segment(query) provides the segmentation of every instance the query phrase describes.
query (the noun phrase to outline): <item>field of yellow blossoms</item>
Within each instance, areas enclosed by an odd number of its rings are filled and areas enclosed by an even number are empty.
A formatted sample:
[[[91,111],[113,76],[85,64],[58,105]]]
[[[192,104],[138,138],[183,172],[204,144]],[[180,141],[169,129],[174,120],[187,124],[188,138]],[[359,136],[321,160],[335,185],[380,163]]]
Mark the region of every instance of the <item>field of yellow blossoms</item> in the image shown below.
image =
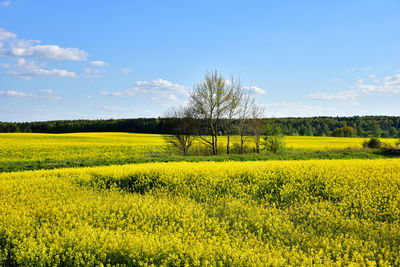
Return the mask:
[[[32,171],[4,173],[0,174],[0,265],[47,266],[52,265],[75,266],[82,265],[89,266],[113,264],[132,266],[294,266],[305,265],[400,266],[400,159],[379,159],[375,160],[316,160],[298,161],[167,163],[131,164],[131,165]]]
[[[187,162],[150,163],[9,172],[0,173],[0,266],[102,266],[109,265],[132,266],[308,266],[312,265],[335,266],[400,266],[400,159],[380,159],[302,160],[261,161]],[[0,162],[81,159],[101,159],[107,161],[117,158],[143,157],[165,152],[165,140],[159,135],[116,133],[78,133],[70,134],[0,134]],[[361,146],[363,139],[318,137],[286,137],[287,148],[302,150],[330,150]],[[389,144],[397,140],[384,139]]]
[[[62,160],[92,159],[94,160],[121,159],[144,157],[166,153],[167,145],[162,135],[148,134],[112,133],[82,133],[60,134],[15,133],[0,133],[0,162],[15,161]],[[287,148],[299,150],[328,150],[352,148],[362,148],[362,142],[366,139],[360,138],[311,137],[303,136],[289,136],[285,139]],[[384,139],[384,142],[393,145],[399,140],[396,139]],[[225,137],[220,137],[220,147],[224,148]],[[239,142],[234,139],[238,137],[233,137],[232,143]]]

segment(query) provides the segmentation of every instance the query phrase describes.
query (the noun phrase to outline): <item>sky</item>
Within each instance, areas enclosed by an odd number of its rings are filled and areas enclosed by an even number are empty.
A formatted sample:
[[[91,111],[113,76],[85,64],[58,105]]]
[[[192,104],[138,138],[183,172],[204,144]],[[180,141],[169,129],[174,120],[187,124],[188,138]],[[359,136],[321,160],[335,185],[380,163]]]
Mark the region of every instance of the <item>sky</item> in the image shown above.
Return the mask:
[[[192,88],[202,80],[207,71],[217,70],[227,76],[240,77],[243,85],[251,88],[257,104],[265,106],[265,117],[351,116],[356,115],[400,115],[400,0],[276,1],[209,1],[205,0],[193,1],[156,0],[142,1],[87,1],[0,0],[0,121],[27,121],[153,117],[163,116],[169,108],[187,103]]]

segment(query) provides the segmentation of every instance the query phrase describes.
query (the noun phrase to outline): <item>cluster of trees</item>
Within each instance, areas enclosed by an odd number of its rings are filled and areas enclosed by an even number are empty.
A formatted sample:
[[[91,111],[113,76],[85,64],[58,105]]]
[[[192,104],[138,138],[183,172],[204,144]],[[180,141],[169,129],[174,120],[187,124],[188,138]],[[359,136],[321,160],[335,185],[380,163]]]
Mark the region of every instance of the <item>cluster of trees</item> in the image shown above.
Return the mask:
[[[264,125],[273,123],[281,128],[283,134],[289,136],[297,135],[304,136],[342,136],[333,131],[337,128],[352,127],[354,131],[352,136],[357,137],[387,137],[396,138],[400,137],[400,117],[390,116],[357,116],[353,117],[321,117],[299,118],[262,118],[260,123]],[[170,118],[136,118],[134,119],[118,119],[96,120],[67,120],[32,122],[22,122],[18,123],[10,122],[0,122],[0,132],[25,132],[48,133],[96,132],[124,132],[147,133],[163,134],[168,133],[168,128]],[[225,136],[230,127],[225,123],[221,123],[219,131]],[[230,134],[235,135],[240,134],[237,128],[231,128]],[[232,119],[236,123],[237,118]],[[223,117],[221,121],[226,120]]]
[[[138,118],[136,119],[118,119],[96,120],[62,120],[54,121],[32,122],[11,123],[7,122],[0,122],[0,132],[23,132],[46,133],[62,133],[85,132],[123,132],[146,133],[150,133],[161,134],[166,132],[165,126],[166,122],[165,119],[159,118]]]
[[[301,118],[281,118],[273,119],[277,125],[281,127],[285,135],[316,136],[340,136],[341,130],[336,130],[334,129],[349,127],[353,128],[353,132],[350,136],[357,137],[379,137],[388,138],[390,137],[395,138],[400,137],[400,116],[354,116],[352,117],[323,117]]]
[[[166,138],[168,142],[179,149],[185,156],[196,139],[211,150],[213,155],[218,154],[219,135],[225,134],[227,139],[226,148],[226,153],[230,155],[231,139],[231,135],[235,133],[239,135],[240,144],[239,153],[243,153],[247,139],[251,138],[255,144],[257,153],[259,153],[261,136],[263,132],[264,125],[262,120],[264,109],[260,106],[255,104],[254,97],[251,92],[251,87],[245,89],[242,85],[240,80],[233,77],[229,80],[216,71],[205,74],[204,80],[194,87],[187,105],[175,108],[166,113],[166,117],[170,119],[170,123],[168,129],[169,134]]]
[[[357,132],[353,127],[347,126],[342,126],[344,127],[339,127],[335,129],[331,132],[328,134],[335,137],[352,137],[356,136],[356,132]]]

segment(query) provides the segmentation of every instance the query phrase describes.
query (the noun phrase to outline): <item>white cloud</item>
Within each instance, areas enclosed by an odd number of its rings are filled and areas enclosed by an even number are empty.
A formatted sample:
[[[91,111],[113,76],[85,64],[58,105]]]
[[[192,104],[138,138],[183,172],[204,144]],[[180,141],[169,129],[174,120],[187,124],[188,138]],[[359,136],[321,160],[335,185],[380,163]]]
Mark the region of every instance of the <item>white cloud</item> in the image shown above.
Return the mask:
[[[319,92],[311,94],[307,97],[314,100],[340,100],[344,101],[344,104],[359,105],[359,103],[352,100],[364,95],[370,95],[393,94],[400,94],[400,74],[394,74],[396,75],[386,76],[382,79],[375,79],[372,84],[368,83],[361,79],[357,82],[356,86],[352,87],[353,89],[336,93],[329,93]],[[375,75],[369,75],[370,78],[375,78]]]
[[[39,64],[33,61],[27,61],[21,57],[18,61],[17,68],[12,70],[7,71],[6,74],[14,77],[29,80],[34,77],[43,76],[52,77],[75,78],[77,77],[76,73],[65,70],[55,69],[43,69],[44,64]]]
[[[0,4],[0,6],[5,7],[7,7],[13,2],[9,1],[1,1]]]
[[[372,79],[375,79],[376,77],[376,75],[374,74],[370,74],[368,77]]]
[[[342,102],[342,104],[349,106],[361,106],[361,104],[359,102],[351,100],[347,101]]]
[[[85,68],[84,71],[85,73],[90,74],[99,74],[103,72],[100,70],[93,69],[89,68]]]
[[[93,117],[102,119],[107,118],[112,118],[143,117],[156,117],[160,115],[159,113],[154,110],[154,108],[148,109],[135,106],[126,107],[117,105],[104,105],[100,106],[95,107],[100,110],[102,110],[102,114],[97,114]]]
[[[359,96],[359,92],[352,90],[348,90],[350,91],[343,91],[338,93],[334,93],[330,94],[321,92],[310,94],[309,97],[310,98],[314,100],[348,100],[357,98]]]
[[[396,75],[388,76],[384,77],[384,78],[380,83],[374,84],[367,84],[361,79],[358,81],[357,86],[360,90],[362,93],[367,94],[399,94],[400,92],[400,74],[394,74]]]
[[[137,81],[135,85],[132,90],[133,91],[139,91],[144,93],[153,92],[157,92],[174,91],[184,95],[188,95],[188,88],[185,86],[162,79],[157,79],[159,80],[147,81]]]
[[[7,74],[12,76],[18,78],[29,80],[33,77],[43,76],[52,77],[72,78],[76,78],[77,76],[74,72],[70,72],[66,70],[52,69],[53,70],[39,69],[30,69],[32,70],[25,69],[27,70],[19,71],[8,71]]]
[[[96,61],[90,61],[88,64],[92,66],[103,67],[103,66],[107,66],[109,64],[99,60]]]
[[[33,94],[28,94],[26,93],[13,90],[8,90],[10,91],[0,91],[0,96],[4,96],[19,97],[32,97],[35,95]]]
[[[104,91],[100,92],[101,95],[108,96],[124,96],[126,95],[122,92],[109,92]]]
[[[104,71],[96,69],[89,68],[85,68],[83,71],[87,74],[83,77],[88,78],[101,78],[101,73],[104,73]]]
[[[138,94],[155,94],[163,96],[177,93],[184,96],[188,96],[189,95],[187,87],[176,83],[173,83],[167,80],[161,79],[152,81],[137,81],[133,87],[124,91],[108,92],[103,91],[103,92],[99,93],[106,96],[134,96]]]
[[[231,85],[231,80],[225,79],[225,85],[229,85],[227,86]],[[204,83],[206,81],[203,80],[202,82]]]
[[[249,90],[257,94],[266,94],[266,91],[257,86],[247,86],[243,87],[244,89]]]
[[[164,107],[168,107],[172,105],[174,105],[180,101],[178,97],[173,94],[170,94],[170,95],[159,97],[155,97],[151,99],[153,102],[161,104]]]
[[[17,36],[16,34],[8,31],[2,28],[0,28],[0,41],[4,41],[8,39],[16,38]]]
[[[63,48],[57,45],[41,45],[39,41],[31,40],[17,39],[17,34],[9,32],[4,29],[0,29],[0,41],[8,41],[2,43],[2,47],[6,43],[6,47],[0,49],[0,55],[11,57],[32,57],[49,60],[68,60],[79,61],[86,60],[87,56],[86,52],[77,48]]]
[[[368,66],[366,67],[362,67],[358,70],[364,71],[367,71],[372,69],[372,68]],[[359,69],[353,68],[349,68],[345,70],[348,72],[355,72]]]
[[[121,106],[109,105],[106,105],[98,107],[103,110],[110,111],[118,112],[125,111],[123,112],[129,111],[133,110],[132,109],[120,107]]]
[[[77,112],[64,112],[62,113],[61,114],[61,115],[65,115],[69,117],[70,118],[71,116],[78,117],[84,117],[84,114]]]
[[[61,97],[57,96],[42,96],[37,94],[21,92],[22,91],[9,90],[7,91],[0,91],[0,97],[3,96],[9,97],[24,98],[37,99],[44,100],[42,99],[49,100],[61,100]],[[42,90],[38,92],[42,92],[47,90]]]
[[[179,100],[175,95],[171,94],[166,98],[171,101],[175,101],[175,102]]]
[[[267,104],[263,105],[266,109],[266,113],[275,117],[290,117],[313,116],[322,116],[326,115],[326,116],[330,115],[332,111],[335,111],[335,108],[328,107],[324,106],[319,106],[311,105],[300,102],[290,102],[282,101],[282,102],[271,104]]]
[[[51,94],[53,93],[53,90],[51,89],[44,89],[39,91],[40,93]]]
[[[127,68],[122,68],[120,69],[121,71],[124,75],[129,75],[127,74],[131,73],[131,70]]]
[[[53,60],[66,60],[81,61],[87,59],[87,54],[86,52],[76,48],[63,48],[56,45],[39,45],[21,46],[19,41],[17,44],[13,44],[7,49],[3,49],[3,54],[10,57],[34,57],[42,59]]]

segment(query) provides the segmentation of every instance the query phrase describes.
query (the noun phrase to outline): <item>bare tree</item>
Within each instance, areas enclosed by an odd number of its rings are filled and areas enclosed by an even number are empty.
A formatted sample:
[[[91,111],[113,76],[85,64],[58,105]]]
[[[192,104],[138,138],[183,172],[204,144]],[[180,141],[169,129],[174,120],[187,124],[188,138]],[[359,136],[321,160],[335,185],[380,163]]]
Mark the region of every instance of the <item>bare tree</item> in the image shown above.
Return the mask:
[[[231,97],[231,93],[228,89],[224,77],[216,71],[205,74],[204,81],[195,86],[190,97],[190,105],[193,109],[197,118],[206,121],[211,137],[211,141],[207,136],[201,135],[199,136],[201,141],[205,144],[211,147],[214,155],[218,154],[218,136],[220,129],[221,120],[226,113],[229,107],[229,100]]]
[[[254,106],[254,99],[251,93],[251,87],[247,88],[247,92],[243,93],[240,104],[239,110],[238,127],[237,125],[239,136],[240,134],[240,153],[244,153],[244,145],[247,140],[247,139],[249,132],[249,120],[251,117],[252,106]]]
[[[262,118],[264,114],[265,109],[263,106],[257,105],[253,105],[251,109],[250,131],[250,132],[256,146],[256,153],[259,154],[260,150],[260,145],[261,137],[263,133],[264,125],[262,121]]]
[[[195,140],[196,128],[198,123],[194,117],[194,114],[192,109],[188,107],[183,107],[179,107],[173,108],[166,113],[165,117],[168,118],[167,125],[167,130],[170,134],[164,136],[166,142],[170,144],[174,147],[181,151],[184,156],[186,156],[190,148],[193,144]]]
[[[228,86],[230,93],[230,97],[228,101],[228,107],[226,117],[226,121],[225,119],[226,125],[227,145],[226,149],[228,156],[230,153],[230,137],[232,133],[233,123],[233,121],[234,117],[238,115],[240,104],[242,100],[243,94],[243,88],[242,88],[240,79],[236,79],[232,76],[231,79],[228,85]]]

